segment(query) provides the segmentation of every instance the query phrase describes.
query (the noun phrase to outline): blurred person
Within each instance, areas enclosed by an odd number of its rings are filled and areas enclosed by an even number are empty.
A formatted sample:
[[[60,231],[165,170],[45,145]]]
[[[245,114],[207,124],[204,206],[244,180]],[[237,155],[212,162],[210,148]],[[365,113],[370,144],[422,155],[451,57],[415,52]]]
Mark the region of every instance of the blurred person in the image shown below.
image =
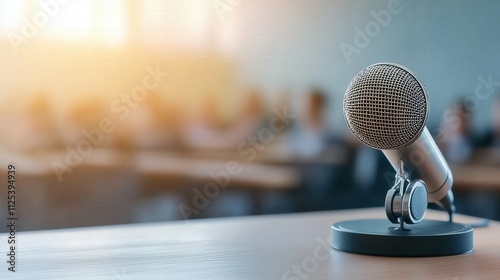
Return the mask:
[[[291,102],[291,94],[289,90],[285,89],[280,92],[278,97],[273,108],[276,110],[281,111],[293,111],[292,105]],[[288,134],[291,130],[293,123],[289,123],[289,120],[278,118],[276,118],[274,126],[279,127],[284,127],[284,128],[281,132],[280,130],[281,135],[283,135]],[[271,113],[275,114],[274,112]]]
[[[272,109],[266,114],[262,122],[263,126],[272,130],[274,134],[273,135],[272,143],[266,151],[267,155],[272,156],[279,157],[284,160],[287,159],[291,159],[294,155],[293,148],[290,144],[291,134],[296,120],[294,110],[291,105],[291,97],[290,90],[284,89],[277,94],[277,98],[273,102]],[[279,117],[284,114],[290,114],[291,117],[287,118]]]
[[[342,167],[331,162],[331,157],[336,157],[340,155],[327,153],[329,147],[333,145],[339,145],[339,139],[334,136],[326,121],[326,111],[329,105],[327,99],[326,93],[319,89],[313,89],[308,92],[305,100],[303,110],[298,119],[294,125],[292,133],[290,134],[292,147],[297,160],[302,182],[299,188],[299,211],[306,211],[334,209],[336,196],[334,193],[343,187],[339,181],[340,175],[343,170]]]
[[[56,128],[54,116],[55,112],[48,94],[42,92],[35,95],[35,96],[25,107],[14,114],[19,116],[16,118],[15,125],[12,121],[12,127],[2,131],[10,134],[3,136],[8,141],[11,146],[24,151],[41,151],[60,148],[61,144],[60,138]]]
[[[445,158],[451,163],[464,163],[471,158],[475,145],[472,133],[471,132],[471,113],[464,100],[460,100],[455,103],[446,111],[442,126],[443,135],[436,140],[441,147]]]
[[[236,125],[236,127],[233,131],[236,138],[240,138],[242,139],[244,135],[252,133],[256,131],[266,125],[267,118],[265,105],[263,99],[263,95],[261,91],[256,88],[252,89],[246,94],[242,112]]]
[[[184,127],[183,133],[184,139],[188,148],[197,149],[209,149],[220,150],[224,149],[233,152],[236,160],[241,160],[240,155],[237,154],[239,145],[248,137],[254,135],[263,124],[265,119],[265,110],[261,92],[256,89],[252,89],[242,96],[242,101],[241,105],[236,112],[239,113],[231,124],[224,126],[220,120],[220,102],[211,95],[204,96],[203,101],[197,115],[189,121]],[[205,214],[210,217],[217,216],[223,216],[253,214],[257,213],[249,213],[252,202],[252,196],[244,190],[228,188],[218,196],[217,202],[206,209]]]
[[[449,154],[445,154],[448,160],[461,163],[467,159],[473,151],[474,148],[492,148],[496,149],[500,148],[500,95],[497,95],[492,102],[492,122],[490,128],[484,133],[477,138],[477,141],[472,141],[470,130],[470,112],[463,101],[458,103],[458,109],[452,109],[455,120],[459,120],[455,135],[453,131],[449,134],[455,138],[450,139],[449,135],[445,135],[445,139],[453,140],[446,142]],[[500,197],[496,194],[490,191],[482,189],[472,190],[465,192],[455,192],[456,203],[455,201],[457,212],[475,216],[493,219],[499,219],[500,215]],[[486,163],[498,164],[498,158],[495,150],[485,149],[483,153],[476,154],[473,160],[468,164],[477,164],[482,165]]]
[[[219,120],[219,104],[217,100],[207,95],[204,99],[200,110],[197,115],[186,124],[183,132],[185,141],[188,147],[203,149],[235,149],[247,137],[254,134],[257,130],[263,126],[265,119],[265,109],[260,90],[253,89],[246,94],[239,114],[234,122],[228,127],[221,127]]]
[[[175,146],[176,142],[175,136],[173,134],[172,111],[166,109],[167,107],[161,99],[158,92],[152,92],[135,108],[131,109],[130,114],[123,122],[124,122],[123,126],[127,134],[122,136],[128,138],[127,142],[131,149],[163,149]]]
[[[492,121],[491,128],[486,131],[478,140],[478,146],[483,147],[489,147],[500,148],[500,93],[496,95],[496,96],[494,101],[492,105]]]
[[[262,124],[262,128],[268,128],[274,132],[271,143],[265,147],[265,157],[275,159],[279,162],[284,163],[294,159],[294,155],[293,148],[290,144],[291,135],[295,124],[295,118],[283,118],[277,117],[280,113],[289,114],[292,116],[296,115],[291,105],[291,94],[289,88],[285,88],[278,92],[277,97],[273,102],[272,109],[266,114]],[[289,213],[297,210],[296,199],[297,194],[295,189],[291,190],[280,190],[266,189],[258,198],[262,209],[262,213],[268,214]],[[291,167],[295,169],[295,165]]]
[[[210,95],[203,96],[198,109],[194,114],[189,116],[182,128],[181,132],[184,143],[188,148],[203,149],[220,148],[225,146],[223,137],[218,127],[218,112],[219,110],[217,100]]]
[[[332,139],[332,134],[326,123],[325,114],[327,107],[327,99],[325,93],[318,89],[313,89],[308,94],[306,98],[304,110],[296,125],[293,137],[293,143],[294,151],[299,158],[313,158],[319,156],[323,152],[327,145]]]
[[[66,118],[63,129],[61,133],[66,145],[74,146],[83,140],[88,140],[89,136],[91,132],[100,129],[100,124],[102,120],[108,117],[104,104],[98,97],[89,97],[88,99],[75,102],[70,109]],[[93,145],[97,147],[108,146],[112,142],[112,138],[108,135],[103,135],[103,139],[96,145],[94,142]]]
[[[345,141],[337,135],[333,133],[332,127],[328,123],[326,118],[328,108],[333,108],[329,102],[325,92],[319,89],[313,89],[308,92],[304,102],[302,102],[303,106],[300,112],[292,125],[292,130],[290,134],[292,138],[291,145],[296,157],[304,161],[326,157],[325,151],[328,151],[330,147],[337,145],[345,146]]]

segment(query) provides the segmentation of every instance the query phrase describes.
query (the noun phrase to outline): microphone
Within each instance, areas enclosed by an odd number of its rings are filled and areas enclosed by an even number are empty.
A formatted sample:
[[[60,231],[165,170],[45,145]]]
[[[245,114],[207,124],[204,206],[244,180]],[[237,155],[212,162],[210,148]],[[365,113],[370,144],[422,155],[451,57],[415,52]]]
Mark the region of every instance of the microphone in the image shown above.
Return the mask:
[[[389,63],[378,63],[367,67],[358,73],[349,84],[344,97],[343,104],[344,116],[350,130],[357,139],[368,146],[382,151],[395,170],[401,170],[400,162],[403,162],[402,172],[406,178],[414,180],[420,179],[424,181],[427,189],[427,198],[428,202],[437,204],[448,212],[451,221],[455,209],[452,190],[453,178],[449,167],[440,151],[425,125],[428,117],[429,109],[429,102],[426,89],[416,75],[406,68],[400,65]]]

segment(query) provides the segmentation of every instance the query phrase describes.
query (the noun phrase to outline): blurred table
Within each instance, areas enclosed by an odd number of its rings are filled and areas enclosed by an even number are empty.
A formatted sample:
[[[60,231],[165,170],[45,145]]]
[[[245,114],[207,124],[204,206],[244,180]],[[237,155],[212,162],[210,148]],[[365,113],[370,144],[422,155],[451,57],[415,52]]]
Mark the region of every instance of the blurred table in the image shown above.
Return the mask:
[[[476,150],[475,150],[469,161],[463,164],[455,164],[451,166],[454,178],[454,186],[457,190],[472,191],[500,191],[500,148],[481,148]]]
[[[394,258],[359,255],[341,252],[330,248],[330,227],[332,223],[347,219],[385,217],[383,208],[355,210],[232,218],[199,220],[187,222],[172,222],[28,232],[18,232],[19,244],[17,270],[15,274],[7,271],[5,263],[0,271],[0,279],[198,279],[480,279],[497,279],[500,274],[500,238],[500,223],[492,222],[489,227],[476,229],[474,233],[474,249],[472,253],[447,257],[425,258]],[[446,219],[446,213],[430,210],[426,218]],[[457,215],[457,221],[471,222],[477,219]],[[6,234],[1,234],[0,238],[1,244],[6,244]],[[2,255],[6,247],[2,245]]]
[[[114,169],[118,168],[129,169],[145,176],[152,175],[166,178],[185,179],[193,179],[202,181],[213,180],[209,173],[225,170],[228,162],[233,161],[237,162],[242,171],[237,174],[231,176],[231,182],[233,186],[249,188],[278,189],[288,189],[296,187],[300,179],[296,168],[297,164],[314,164],[343,165],[348,159],[348,153],[344,147],[337,145],[332,145],[316,158],[306,159],[294,156],[292,152],[281,147],[275,145],[266,147],[267,150],[256,153],[256,157],[249,161],[246,155],[240,154],[233,150],[207,150],[199,149],[184,151],[128,150],[119,150],[107,148],[94,148],[89,155],[72,155],[70,158],[72,162],[67,162],[68,156],[68,151],[47,151],[32,153],[21,153],[9,152],[4,157],[15,163],[23,170],[23,176],[54,177],[51,179],[57,179],[53,163],[59,163],[59,169],[64,165],[72,171],[82,167],[104,169]],[[61,171],[62,177],[68,176],[69,171]]]
[[[469,163],[473,164],[484,165],[488,165],[492,166],[495,165],[500,166],[500,148],[496,148],[492,147],[494,148],[480,148],[475,150],[469,161]]]
[[[95,148],[87,155],[72,155],[68,163],[68,151],[52,150],[33,152],[3,151],[3,163],[0,172],[6,182],[7,166],[11,161],[17,168],[17,195],[20,202],[18,209],[19,214],[25,217],[20,225],[23,230],[129,223],[137,219],[137,209],[162,209],[158,207],[145,208],[141,206],[154,199],[164,199],[179,204],[183,202],[190,206],[195,196],[194,189],[205,193],[205,187],[208,183],[222,185],[216,181],[221,172],[227,172],[227,166],[233,160],[238,162],[236,173],[230,174],[226,190],[227,196],[241,197],[246,204],[240,206],[242,210],[256,214],[264,212],[266,204],[262,201],[270,194],[285,196],[299,185],[299,175],[294,166],[284,166],[259,162],[248,162],[243,159],[234,159],[212,158],[176,151],[141,150],[141,151]],[[175,206],[164,214],[158,214],[162,210],[158,210],[156,218],[175,219],[183,218]],[[60,169],[59,178],[54,167],[56,162],[68,169]],[[0,200],[0,216],[7,211],[7,207]],[[208,210],[203,213],[209,216],[212,212]],[[6,231],[5,226],[0,232]]]
[[[217,157],[209,157],[191,152],[187,153],[164,151],[125,151],[102,148],[94,148],[90,155],[80,156],[76,164],[66,162],[67,152],[61,151],[48,151],[29,154],[15,153],[8,153],[5,157],[8,161],[14,163],[23,176],[51,177],[54,181],[57,177],[52,164],[56,162],[66,165],[71,171],[61,172],[63,179],[74,170],[81,168],[95,168],[99,170],[122,168],[144,176],[153,175],[168,178],[192,179],[205,182],[213,179],[210,173],[215,173],[226,170],[229,161],[235,161],[241,171],[231,177],[231,185],[237,187],[271,189],[287,189],[296,187],[299,179],[297,173],[294,168],[255,161],[257,162],[248,162],[237,157],[230,157],[226,154],[226,159],[221,154]],[[8,162],[4,162],[7,167]]]
[[[228,175],[232,186],[241,187],[267,189],[287,189],[296,187],[299,180],[298,174],[294,168],[277,166],[269,164],[240,161],[233,159],[211,159],[199,157],[195,158],[186,156],[182,154],[174,154],[167,152],[151,152],[143,151],[134,155],[133,165],[135,170],[140,174],[167,177],[179,177],[203,182],[214,181],[214,175],[222,171]],[[229,166],[231,166],[237,171],[230,173]]]
[[[322,153],[316,157],[309,159],[300,157],[295,154],[296,152],[291,150],[285,145],[273,145],[267,146],[262,152],[256,152],[255,157],[251,162],[258,163],[263,163],[285,165],[294,165],[302,163],[309,163],[339,165],[345,164],[349,159],[349,152],[345,146],[332,144],[333,145],[328,145]],[[195,149],[187,152],[186,155],[198,158],[225,159],[234,159],[246,161],[248,154],[241,154],[234,150],[222,149]]]
[[[463,164],[459,165],[453,165],[450,167],[452,171],[454,182],[453,188],[459,190],[466,190],[474,191],[485,190],[500,191],[500,166],[483,165],[475,164]]]

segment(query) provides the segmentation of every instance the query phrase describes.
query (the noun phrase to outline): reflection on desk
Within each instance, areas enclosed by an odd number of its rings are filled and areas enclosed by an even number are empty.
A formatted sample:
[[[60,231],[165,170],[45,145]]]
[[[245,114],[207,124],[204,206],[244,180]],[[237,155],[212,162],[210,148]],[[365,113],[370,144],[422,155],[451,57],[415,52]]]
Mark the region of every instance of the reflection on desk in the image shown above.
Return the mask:
[[[435,258],[395,258],[368,256],[345,253],[330,248],[330,227],[332,223],[342,220],[361,218],[381,218],[385,216],[383,208],[340,211],[201,220],[187,222],[174,222],[30,232],[18,233],[20,244],[17,254],[19,258],[18,272],[13,274],[4,269],[0,270],[0,279],[240,279],[496,279],[500,273],[500,240],[498,236],[500,224],[493,221],[489,227],[476,229],[474,235],[475,251],[468,254]],[[429,211],[427,218],[446,220],[445,212]],[[470,222],[476,219],[457,215],[456,220]],[[2,234],[0,240],[5,241],[6,234]]]

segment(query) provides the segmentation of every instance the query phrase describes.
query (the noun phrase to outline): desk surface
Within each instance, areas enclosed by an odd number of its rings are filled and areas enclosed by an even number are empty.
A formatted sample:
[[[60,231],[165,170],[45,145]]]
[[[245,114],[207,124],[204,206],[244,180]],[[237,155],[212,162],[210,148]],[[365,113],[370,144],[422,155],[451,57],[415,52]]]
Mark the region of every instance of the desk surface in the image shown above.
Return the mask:
[[[0,279],[404,279],[497,279],[500,274],[500,223],[494,222],[487,228],[476,229],[474,235],[475,249],[472,253],[448,257],[426,258],[395,258],[355,255],[334,250],[329,247],[330,226],[333,222],[348,219],[385,216],[382,208],[360,210],[216,219],[181,222],[129,225],[17,233],[19,244],[17,270],[15,274],[7,271],[5,261],[1,267]],[[437,219],[446,219],[446,213],[430,211],[427,216]],[[6,234],[0,235],[2,259],[5,259]],[[470,222],[477,219],[457,216],[458,221]]]

